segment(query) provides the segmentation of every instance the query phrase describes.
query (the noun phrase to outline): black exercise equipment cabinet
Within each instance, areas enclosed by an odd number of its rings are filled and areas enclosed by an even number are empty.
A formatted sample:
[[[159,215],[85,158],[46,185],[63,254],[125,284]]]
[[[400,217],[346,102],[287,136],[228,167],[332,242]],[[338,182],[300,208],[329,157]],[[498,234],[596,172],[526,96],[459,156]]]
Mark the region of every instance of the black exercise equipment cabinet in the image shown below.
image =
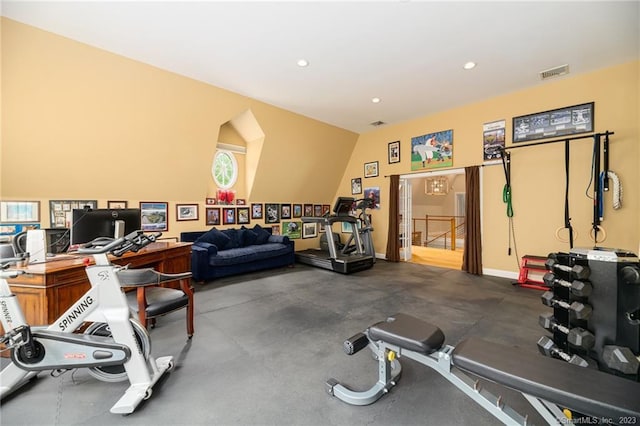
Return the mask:
[[[640,266],[638,258],[635,254],[621,250],[602,248],[585,249],[575,248],[568,253],[551,253],[545,263],[549,271],[545,276],[544,281],[550,288],[542,297],[542,303],[553,308],[553,312],[540,315],[540,325],[552,332],[552,336],[543,336],[538,342],[538,347],[543,354],[588,368],[597,369],[638,382],[640,378]]]

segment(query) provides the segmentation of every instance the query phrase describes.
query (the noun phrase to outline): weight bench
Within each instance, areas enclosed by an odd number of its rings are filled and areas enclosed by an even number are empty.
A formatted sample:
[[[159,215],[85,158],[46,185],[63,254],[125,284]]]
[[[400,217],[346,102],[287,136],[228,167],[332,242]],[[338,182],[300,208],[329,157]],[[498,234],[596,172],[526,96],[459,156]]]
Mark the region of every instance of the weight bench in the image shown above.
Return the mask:
[[[373,352],[378,362],[378,380],[371,389],[364,391],[354,391],[342,385],[335,379],[329,379],[326,384],[328,393],[351,405],[367,405],[376,401],[396,385],[401,373],[401,367],[397,358],[408,357],[435,370],[505,424],[528,424],[527,417],[520,414],[506,404],[501,396],[495,396],[482,387],[480,381],[467,376],[466,372],[520,392],[538,413],[551,425],[571,423],[564,412],[564,408],[596,418],[604,423],[621,424],[640,424],[640,383],[595,370],[571,365],[562,361],[503,345],[474,338],[467,338],[455,347],[444,345],[445,336],[438,327],[411,316],[399,313],[361,332],[344,342],[345,353],[351,355],[368,346]]]

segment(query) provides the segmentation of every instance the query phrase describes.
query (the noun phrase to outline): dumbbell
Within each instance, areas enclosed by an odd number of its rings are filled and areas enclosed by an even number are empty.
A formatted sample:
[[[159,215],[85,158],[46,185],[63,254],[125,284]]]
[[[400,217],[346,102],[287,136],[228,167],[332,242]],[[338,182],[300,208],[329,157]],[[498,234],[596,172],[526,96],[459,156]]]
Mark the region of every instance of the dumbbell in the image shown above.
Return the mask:
[[[542,303],[547,306],[554,307],[560,307],[569,310],[569,312],[574,318],[579,320],[588,319],[592,312],[592,307],[579,302],[574,301],[570,304],[564,301],[555,298],[553,292],[547,290],[541,297]]]
[[[640,365],[640,362],[638,358],[628,347],[624,347],[612,345],[605,345],[602,352],[602,358],[604,363],[608,368],[619,371],[625,374],[637,374]]]
[[[545,266],[548,270],[552,272],[556,269],[560,271],[571,273],[573,278],[578,279],[587,279],[590,274],[590,270],[588,266],[576,265],[572,266],[563,265],[557,262],[557,260],[552,258],[548,258],[545,262]]]
[[[539,324],[544,328],[550,331],[559,331],[567,335],[567,341],[573,346],[586,350],[591,349],[595,343],[595,336],[590,332],[580,327],[576,327],[570,329],[558,323],[551,312],[539,315]]]
[[[589,367],[589,363],[584,359],[577,355],[570,355],[562,351],[551,339],[546,336],[543,336],[538,340],[537,345],[539,350],[543,355],[551,357],[559,358],[571,364],[576,365],[582,367]]]
[[[552,287],[555,285],[560,285],[560,286],[569,288],[571,292],[575,295],[579,297],[589,297],[592,292],[592,286],[590,283],[578,280],[568,281],[556,278],[554,274],[549,272],[543,276],[543,280],[547,286]]]

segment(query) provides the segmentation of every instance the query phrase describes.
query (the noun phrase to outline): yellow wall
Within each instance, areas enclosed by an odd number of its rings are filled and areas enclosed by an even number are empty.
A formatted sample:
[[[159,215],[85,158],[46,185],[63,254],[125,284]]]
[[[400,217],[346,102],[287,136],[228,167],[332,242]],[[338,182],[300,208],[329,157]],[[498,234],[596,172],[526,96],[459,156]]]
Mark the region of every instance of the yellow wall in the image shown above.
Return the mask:
[[[500,119],[507,119],[507,135],[511,134],[510,119],[515,116],[594,101],[596,131],[614,130],[611,142],[611,167],[621,178],[624,189],[623,209],[614,212],[607,194],[604,226],[609,236],[602,245],[639,250],[638,181],[639,63],[633,62],[587,74],[566,76],[528,89],[403,123],[390,125],[359,135],[236,94],[3,18],[1,22],[2,65],[2,145],[0,151],[0,198],[7,200],[41,200],[43,226],[48,226],[48,199],[97,199],[103,208],[108,200],[127,200],[133,208],[141,201],[169,201],[170,226],[166,236],[176,236],[182,231],[204,229],[204,199],[214,195],[210,167],[221,126],[250,111],[265,135],[253,184],[246,197],[248,202],[333,204],[337,195],[351,195],[350,178],[362,177],[363,187],[380,186],[382,209],[373,211],[375,252],[385,253],[388,215],[388,175],[410,173],[410,137],[441,130],[454,129],[454,168],[482,164],[482,124]],[[554,240],[555,229],[563,224],[564,162],[562,144],[513,150],[512,177],[518,255],[568,250],[568,245]],[[517,271],[517,258],[506,256],[508,231],[502,195],[504,180],[502,166],[483,167],[484,267],[491,269]],[[587,237],[591,222],[591,201],[585,197],[591,159],[591,141],[572,142],[571,173],[571,215],[578,234],[576,246],[593,245]],[[175,203],[200,203],[199,222],[175,222]],[[401,163],[387,165],[387,143],[401,140]],[[363,164],[379,160],[379,178],[364,178]],[[317,240],[297,240],[298,249],[317,245]]]
[[[177,236],[181,231],[205,229],[204,200],[216,193],[210,171],[220,127],[249,110],[253,112],[265,135],[254,185],[249,198],[242,180],[237,191],[251,202],[331,203],[337,186],[357,138],[356,134],[190,79],[3,18],[2,25],[2,152],[0,197],[5,200],[41,200],[43,226],[48,226],[48,199],[97,199],[100,207],[106,207],[107,200],[128,200],[130,207],[137,207],[139,201],[169,201],[169,230],[165,236]],[[175,222],[175,203],[197,203],[201,205],[199,222]],[[302,247],[313,242],[300,240],[298,246]]]
[[[373,131],[360,136],[337,193],[348,194],[351,178],[363,176],[363,163],[375,160],[380,160],[380,177],[363,179],[363,186],[380,186],[382,208],[373,212],[374,238],[377,253],[384,253],[387,238],[389,180],[384,175],[410,173],[411,137],[453,128],[455,168],[482,164],[482,124],[504,118],[507,122],[507,144],[511,143],[511,117],[594,101],[596,132],[613,131],[610,149],[610,168],[620,176],[624,190],[623,208],[614,212],[611,207],[611,194],[606,195],[604,227],[608,237],[600,246],[617,247],[636,252],[639,248],[639,234],[638,207],[640,158],[638,148],[638,99],[639,63],[633,62],[586,74],[566,77],[542,83],[536,87]],[[562,143],[512,150],[512,178],[514,217],[517,248],[520,256],[527,254],[545,255],[551,252],[569,250],[568,244],[556,241],[555,230],[564,225],[564,192],[565,188],[564,147]],[[483,167],[483,261],[485,268],[517,272],[517,258],[507,256],[508,238],[508,223],[502,198],[502,191],[505,180],[502,165]],[[570,211],[573,226],[578,234],[574,244],[578,247],[594,246],[588,234],[592,221],[592,200],[585,196],[591,169],[592,139],[571,142],[570,181]],[[401,163],[387,165],[387,143],[396,140],[401,140]]]

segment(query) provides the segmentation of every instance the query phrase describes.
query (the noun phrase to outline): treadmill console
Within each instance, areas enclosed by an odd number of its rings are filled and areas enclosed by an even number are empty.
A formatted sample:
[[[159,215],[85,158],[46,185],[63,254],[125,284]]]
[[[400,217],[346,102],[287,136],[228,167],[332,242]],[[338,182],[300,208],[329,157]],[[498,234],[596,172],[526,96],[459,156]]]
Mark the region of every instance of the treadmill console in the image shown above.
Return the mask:
[[[340,216],[348,216],[353,209],[355,201],[355,199],[351,197],[338,197],[334,206],[333,211],[335,215]]]

